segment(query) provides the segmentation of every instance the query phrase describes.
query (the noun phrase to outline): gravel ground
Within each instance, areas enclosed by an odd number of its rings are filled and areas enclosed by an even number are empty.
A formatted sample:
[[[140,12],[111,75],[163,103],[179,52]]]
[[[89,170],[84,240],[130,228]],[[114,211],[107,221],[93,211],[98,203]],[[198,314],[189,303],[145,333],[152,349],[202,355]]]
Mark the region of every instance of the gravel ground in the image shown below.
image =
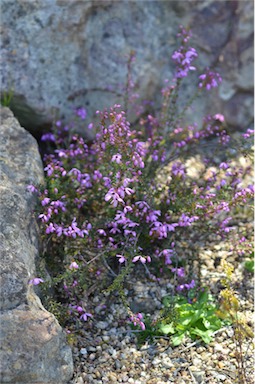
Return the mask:
[[[237,362],[235,352],[235,344],[233,340],[233,328],[229,326],[217,332],[213,341],[207,345],[200,341],[196,342],[186,339],[180,346],[172,348],[168,337],[155,338],[153,342],[138,347],[135,331],[131,331],[125,320],[127,316],[126,311],[116,295],[113,302],[108,301],[105,308],[101,304],[105,300],[105,296],[96,295],[92,300],[95,307],[95,321],[81,331],[73,348],[75,367],[74,379],[68,384],[113,383],[153,384],[170,383],[182,384],[187,383],[208,383],[212,384],[221,383],[229,384],[241,382],[237,380]],[[161,306],[158,294],[165,295],[168,289],[168,283],[162,280],[160,283],[144,281],[138,281],[136,276],[129,283],[130,289],[125,291],[133,308],[140,307],[143,313],[150,313],[152,317],[156,316]],[[245,285],[238,293],[239,299],[242,305],[242,309],[249,324],[253,323],[253,278],[248,274],[244,280],[240,267],[236,269],[235,275],[236,282],[243,280]],[[208,264],[202,270],[202,276],[206,276],[207,286],[209,282],[212,291],[217,295],[222,275],[218,268],[213,267],[209,251],[207,249]],[[254,347],[252,340],[246,340],[243,345],[245,357],[246,371],[249,378],[249,383],[253,383]],[[224,252],[219,249],[217,254],[224,258]]]

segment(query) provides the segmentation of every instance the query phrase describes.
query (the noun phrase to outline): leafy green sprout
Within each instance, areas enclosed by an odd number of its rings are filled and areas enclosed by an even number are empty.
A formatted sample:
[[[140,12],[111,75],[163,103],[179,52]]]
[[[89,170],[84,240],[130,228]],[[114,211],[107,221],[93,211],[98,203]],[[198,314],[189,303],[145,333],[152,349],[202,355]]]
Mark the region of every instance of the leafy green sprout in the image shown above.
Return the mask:
[[[13,98],[14,92],[12,89],[8,91],[4,91],[1,96],[1,105],[4,107],[10,107],[11,102]]]
[[[146,326],[146,330],[138,333],[138,344],[143,344],[147,340],[152,341],[155,336],[168,336],[173,346],[179,346],[186,336],[193,340],[200,339],[207,344],[211,342],[216,331],[222,328],[226,321],[219,318],[216,312],[218,308],[212,296],[207,289],[201,289],[199,293],[196,296],[192,290],[189,294],[189,298],[180,295],[172,296],[165,296],[162,302],[164,307],[162,311],[161,316],[155,323],[152,323],[150,317],[145,317],[144,320]],[[138,329],[138,327],[131,327],[134,329]]]

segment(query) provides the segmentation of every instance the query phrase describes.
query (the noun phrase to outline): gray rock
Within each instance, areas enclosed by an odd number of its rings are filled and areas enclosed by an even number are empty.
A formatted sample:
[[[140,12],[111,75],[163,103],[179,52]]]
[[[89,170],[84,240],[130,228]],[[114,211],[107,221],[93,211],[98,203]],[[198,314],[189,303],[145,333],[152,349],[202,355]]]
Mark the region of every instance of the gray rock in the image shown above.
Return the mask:
[[[200,52],[200,72],[207,66],[213,67],[220,72],[225,80],[220,94],[217,90],[200,99],[190,113],[190,117],[199,123],[204,113],[225,113],[231,125],[238,128],[248,126],[253,115],[253,36],[253,1],[203,1],[195,0],[182,2],[161,0],[153,1],[121,1],[109,0],[101,1],[59,0],[31,1],[1,0],[2,19],[1,56],[1,82],[3,91],[7,92],[12,89],[14,94],[11,104],[11,108],[24,126],[34,133],[58,117],[64,117],[69,120],[72,107],[83,106],[87,108],[88,116],[86,121],[80,125],[79,130],[85,132],[89,123],[95,118],[95,111],[110,106],[116,102],[123,104],[123,87],[126,83],[127,70],[126,61],[131,50],[136,50],[136,62],[133,68],[133,77],[142,99],[155,101],[154,108],[158,107],[161,97],[160,91],[164,78],[171,78],[174,70],[171,55],[176,46],[176,35],[179,24],[190,25],[193,31],[194,43]],[[185,85],[185,93],[188,97],[193,91],[192,82],[196,82],[195,76]]]
[[[108,322],[104,321],[98,321],[96,325],[96,326],[98,329],[102,329],[102,330],[107,328],[108,326]]]
[[[27,189],[28,184],[42,184],[44,180],[42,165],[36,141],[32,136],[21,127],[9,109],[1,107],[0,144],[0,176],[1,180],[0,195],[0,208],[1,270],[0,289],[1,293],[0,308],[0,322],[1,326],[0,341],[1,346],[0,359],[1,363],[0,378],[1,383],[14,383],[18,384],[31,383],[65,383],[72,377],[73,365],[71,349],[66,343],[64,332],[53,315],[44,309],[39,298],[35,293],[33,286],[28,284],[29,280],[36,276],[35,263],[38,256],[38,232],[33,210],[35,203],[35,198]]]

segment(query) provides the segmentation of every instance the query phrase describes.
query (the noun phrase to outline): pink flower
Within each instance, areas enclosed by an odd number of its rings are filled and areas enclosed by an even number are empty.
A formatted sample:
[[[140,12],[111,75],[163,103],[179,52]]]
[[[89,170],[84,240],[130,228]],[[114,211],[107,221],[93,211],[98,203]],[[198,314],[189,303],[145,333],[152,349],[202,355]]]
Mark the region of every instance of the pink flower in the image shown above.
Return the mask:
[[[38,189],[33,185],[28,185],[27,188],[27,190],[33,193],[34,192],[38,192]]]
[[[43,282],[45,281],[41,278],[36,277],[36,278],[31,279],[29,282],[30,285],[38,285]]]
[[[97,232],[101,235],[106,236],[106,233],[104,229],[98,229]]]
[[[122,163],[121,162],[122,155],[118,153],[114,155],[113,155],[111,160],[112,162],[116,162],[118,164]]]
[[[119,263],[123,263],[126,262],[126,258],[122,255],[118,254],[115,256],[119,258]]]
[[[134,257],[132,261],[133,262],[141,261],[141,263],[145,264],[147,262],[151,262],[151,260],[150,256],[146,256],[138,255]]]
[[[110,189],[105,196],[105,201],[113,200],[111,202],[111,204],[115,207],[117,207],[118,203],[118,202],[123,203],[124,203],[123,199],[119,196],[119,194],[115,192],[114,188],[110,188]]]
[[[72,269],[70,270],[74,269],[78,269],[79,268],[78,264],[74,261],[69,265],[69,269]]]
[[[133,314],[130,319],[133,322],[134,326],[139,325],[140,325],[141,328],[144,332],[145,328],[146,328],[144,323],[142,322],[143,316],[141,313],[136,313],[138,314]]]
[[[224,122],[225,120],[225,119],[224,115],[220,114],[216,114],[215,116],[214,114],[214,119],[221,121],[219,122]]]

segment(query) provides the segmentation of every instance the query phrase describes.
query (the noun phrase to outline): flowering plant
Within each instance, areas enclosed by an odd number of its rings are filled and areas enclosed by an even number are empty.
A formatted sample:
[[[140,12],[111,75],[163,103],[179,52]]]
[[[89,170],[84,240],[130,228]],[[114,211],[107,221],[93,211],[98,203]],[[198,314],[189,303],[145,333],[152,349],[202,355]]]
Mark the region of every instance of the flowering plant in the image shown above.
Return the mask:
[[[54,144],[54,152],[45,156],[46,186],[38,192],[41,204],[39,216],[44,239],[47,244],[45,255],[48,266],[70,316],[75,316],[86,322],[92,315],[84,302],[85,292],[93,290],[94,284],[104,283],[104,277],[109,271],[113,278],[107,291],[117,290],[126,306],[131,321],[144,329],[143,314],[132,312],[124,293],[124,285],[127,275],[135,268],[143,268],[150,278],[157,279],[165,272],[175,283],[175,291],[185,295],[190,289],[199,288],[201,275],[200,271],[199,246],[211,236],[221,241],[231,236],[238,244],[238,237],[232,224],[231,212],[242,205],[246,205],[253,193],[253,186],[242,184],[243,179],[251,170],[249,166],[239,167],[231,163],[230,159],[215,160],[215,155],[195,152],[196,145],[210,137],[215,137],[220,145],[226,148],[230,140],[222,113],[205,117],[201,128],[185,123],[185,113],[191,102],[178,111],[178,97],[182,83],[191,71],[196,72],[193,62],[198,56],[196,50],[188,45],[191,33],[181,26],[179,35],[181,42],[180,48],[173,53],[172,58],[176,64],[176,72],[172,82],[162,90],[163,99],[161,112],[156,116],[148,115],[146,119],[140,119],[139,126],[132,127],[120,105],[116,104],[112,108],[97,113],[99,120],[94,141],[88,144],[83,138],[58,121],[53,132],[45,134],[41,139]],[[196,96],[203,90],[208,91],[218,86],[222,81],[219,74],[207,69],[197,76]],[[87,112],[80,107],[76,112],[77,118],[84,120]],[[190,165],[191,153],[199,165],[192,173]],[[188,270],[194,260],[199,260],[197,271]],[[29,186],[30,190],[36,192],[36,187]],[[96,126],[90,122],[89,128]],[[43,281],[37,278],[36,284]],[[252,134],[250,129],[246,136]]]

